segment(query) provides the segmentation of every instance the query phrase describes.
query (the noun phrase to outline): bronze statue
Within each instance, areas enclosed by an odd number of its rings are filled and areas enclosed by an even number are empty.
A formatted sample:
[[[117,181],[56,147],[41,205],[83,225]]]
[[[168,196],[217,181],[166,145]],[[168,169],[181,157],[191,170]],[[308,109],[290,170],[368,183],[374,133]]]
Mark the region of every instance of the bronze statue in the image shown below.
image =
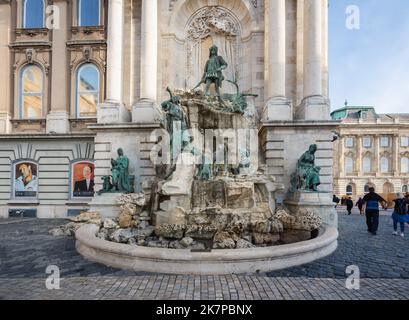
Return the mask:
[[[178,146],[182,149],[184,146],[190,142],[190,135],[188,131],[188,119],[186,114],[181,105],[180,97],[173,94],[169,87],[166,89],[170,96],[170,99],[162,103],[162,109],[164,110],[166,117],[166,122],[165,126],[170,136],[170,140],[171,150],[175,159],[181,150],[173,150],[174,146]],[[174,126],[178,121],[180,124],[180,132],[174,132],[175,127]]]
[[[222,71],[226,69],[228,65],[226,61],[222,57],[218,55],[218,47],[214,45],[210,49],[210,54],[209,59],[206,64],[203,76],[200,82],[194,89],[198,88],[202,84],[206,84],[205,95],[209,97],[209,91],[211,84],[214,84],[216,90],[217,96],[221,101],[220,91],[224,78]]]
[[[100,191],[99,194],[106,193],[133,193],[134,189],[133,185],[135,177],[129,175],[129,159],[125,156],[122,147],[117,150],[118,156],[117,160],[111,159],[111,169],[112,175],[102,177],[103,182],[104,180],[103,190]]]
[[[318,192],[318,186],[321,184],[319,175],[321,168],[315,165],[315,154],[317,150],[317,145],[313,143],[310,147],[308,151],[304,153],[300,159],[298,160],[296,172],[291,176],[292,191],[302,190]]]

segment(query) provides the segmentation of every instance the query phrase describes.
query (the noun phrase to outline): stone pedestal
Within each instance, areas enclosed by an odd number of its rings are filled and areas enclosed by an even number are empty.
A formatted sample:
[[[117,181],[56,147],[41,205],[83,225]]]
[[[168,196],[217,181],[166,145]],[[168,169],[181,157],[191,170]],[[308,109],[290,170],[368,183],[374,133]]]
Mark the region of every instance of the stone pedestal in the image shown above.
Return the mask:
[[[99,104],[97,110],[97,118],[99,124],[104,124],[126,123],[131,121],[131,116],[129,111],[122,103],[118,103],[104,102],[106,103]]]
[[[62,111],[60,112],[56,111],[52,111],[47,115],[46,126],[46,132],[49,133],[65,134],[70,132],[69,115],[67,112]]]
[[[10,120],[11,118],[9,114],[5,112],[6,113],[0,113],[0,134],[7,134],[11,132],[11,124]]]
[[[291,101],[290,101],[283,97],[284,98],[273,98],[268,101],[265,106],[263,112],[263,121],[289,121],[293,120],[293,110]]]
[[[137,123],[159,123],[161,118],[161,114],[155,101],[144,99],[145,100],[141,100],[132,107],[132,122]]]
[[[321,96],[312,96],[304,99],[296,111],[296,115],[295,116],[297,120],[320,121],[330,120],[330,105],[329,100]]]
[[[96,212],[100,213],[101,217],[108,218],[114,218],[119,216],[120,210],[120,204],[115,200],[123,194],[119,193],[105,193],[101,195],[96,195],[90,203],[90,212]]]
[[[327,192],[318,192],[299,191],[295,192],[290,192],[287,196],[287,198],[284,202],[285,205],[291,212],[296,213],[299,208],[303,208],[310,209],[314,210],[323,219],[323,223],[334,227],[338,227],[338,219],[334,204],[332,202],[332,195]]]

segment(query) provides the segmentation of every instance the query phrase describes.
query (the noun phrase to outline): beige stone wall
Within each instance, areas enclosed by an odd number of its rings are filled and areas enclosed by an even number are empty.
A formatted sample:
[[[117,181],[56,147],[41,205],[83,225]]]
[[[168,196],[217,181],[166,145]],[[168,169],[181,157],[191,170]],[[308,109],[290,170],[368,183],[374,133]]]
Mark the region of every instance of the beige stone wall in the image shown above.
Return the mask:
[[[0,217],[8,217],[8,209],[21,209],[26,208],[37,209],[38,217],[46,218],[61,217],[67,217],[67,209],[86,209],[87,205],[76,200],[70,199],[70,187],[71,163],[78,160],[86,160],[93,161],[94,155],[93,137],[78,136],[76,137],[61,139],[38,135],[35,137],[15,137],[11,138],[3,137],[0,140]],[[22,160],[26,160],[34,162],[38,164],[38,198],[28,200],[19,198],[15,200],[12,192],[13,178],[13,162]]]
[[[341,124],[340,129],[341,138],[335,145],[334,187],[336,195],[346,195],[346,186],[353,185],[353,196],[358,197],[363,195],[365,185],[370,184],[375,186],[377,192],[383,193],[385,184],[392,184],[395,193],[402,191],[402,185],[409,185],[409,173],[403,173],[400,167],[402,157],[409,157],[409,147],[401,147],[401,137],[409,137],[409,121],[405,120],[385,121],[379,120],[357,121],[348,121]],[[372,158],[372,169],[370,173],[365,173],[363,169],[363,159],[366,155]],[[381,173],[380,160],[383,155],[389,158],[389,173]],[[345,168],[345,157],[350,157],[354,159],[354,173],[346,173]],[[372,138],[372,146],[368,148],[362,146],[364,136]],[[389,137],[390,141],[389,147],[381,147],[380,140],[383,136]],[[346,148],[345,143],[346,137],[352,137],[355,142],[353,148]]]

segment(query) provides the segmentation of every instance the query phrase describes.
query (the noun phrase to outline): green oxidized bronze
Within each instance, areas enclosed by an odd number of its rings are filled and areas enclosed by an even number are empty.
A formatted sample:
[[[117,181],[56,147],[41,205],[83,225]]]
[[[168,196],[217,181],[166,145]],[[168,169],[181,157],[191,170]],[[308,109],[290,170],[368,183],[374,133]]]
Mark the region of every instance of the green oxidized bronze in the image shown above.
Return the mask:
[[[210,53],[209,58],[206,64],[203,76],[200,82],[193,90],[197,88],[202,84],[206,84],[205,96],[209,96],[209,92],[211,84],[214,84],[219,101],[221,101],[220,91],[224,78],[222,71],[226,69],[228,66],[227,62],[222,57],[218,55],[218,47],[214,45],[209,49]]]
[[[227,79],[226,81],[233,84],[236,88],[236,94],[227,94],[221,95],[220,90],[225,79],[222,72],[229,66],[222,56],[218,56],[218,47],[213,45],[210,49],[210,54],[209,59],[206,64],[203,76],[200,82],[193,90],[195,90],[203,84],[205,84],[205,96],[209,98],[207,100],[211,105],[212,101],[209,91],[212,84],[214,84],[219,105],[218,107],[222,107],[222,111],[227,112],[243,114],[247,108],[247,103],[245,97],[250,96],[257,97],[257,95],[241,93],[236,78],[232,81]]]
[[[124,155],[122,147],[117,150],[118,156],[117,160],[111,159],[111,169],[112,175],[102,177],[103,183],[103,189],[98,194],[107,193],[134,193],[134,188],[133,186],[135,178],[134,176],[129,175],[129,159]]]
[[[236,88],[236,93],[234,94],[224,94],[223,96],[223,100],[227,101],[226,105],[231,107],[226,107],[226,111],[236,113],[244,114],[248,106],[246,99],[246,97],[256,97],[259,95],[241,93],[236,79],[233,81],[227,80],[228,82],[233,84]]]
[[[181,105],[181,100],[179,96],[173,94],[169,87],[166,89],[170,96],[170,99],[162,103],[162,108],[165,113],[166,117],[165,116],[166,122],[165,127],[168,132],[170,136],[170,140],[171,150],[175,159],[179,152],[173,152],[181,150],[173,150],[174,146],[181,148],[190,142],[190,135],[188,131],[188,120],[184,110]],[[180,130],[174,130],[178,128]]]
[[[302,190],[318,192],[318,187],[321,183],[320,182],[320,176],[319,176],[321,168],[315,165],[315,154],[317,150],[317,145],[314,144],[310,146],[308,151],[304,153],[302,157],[298,160],[297,167],[295,172],[291,178],[292,191]]]

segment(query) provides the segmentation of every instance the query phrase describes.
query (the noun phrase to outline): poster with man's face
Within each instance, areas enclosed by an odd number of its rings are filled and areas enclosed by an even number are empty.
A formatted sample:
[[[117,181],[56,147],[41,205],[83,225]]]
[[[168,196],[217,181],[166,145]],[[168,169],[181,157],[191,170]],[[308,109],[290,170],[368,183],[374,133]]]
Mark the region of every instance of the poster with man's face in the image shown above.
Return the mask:
[[[34,163],[30,162],[22,162],[15,164],[14,171],[15,178],[14,185],[14,196],[17,198],[36,198],[38,190],[38,165]]]
[[[86,198],[94,196],[94,164],[90,162],[82,162],[73,164],[72,169],[72,198]]]

